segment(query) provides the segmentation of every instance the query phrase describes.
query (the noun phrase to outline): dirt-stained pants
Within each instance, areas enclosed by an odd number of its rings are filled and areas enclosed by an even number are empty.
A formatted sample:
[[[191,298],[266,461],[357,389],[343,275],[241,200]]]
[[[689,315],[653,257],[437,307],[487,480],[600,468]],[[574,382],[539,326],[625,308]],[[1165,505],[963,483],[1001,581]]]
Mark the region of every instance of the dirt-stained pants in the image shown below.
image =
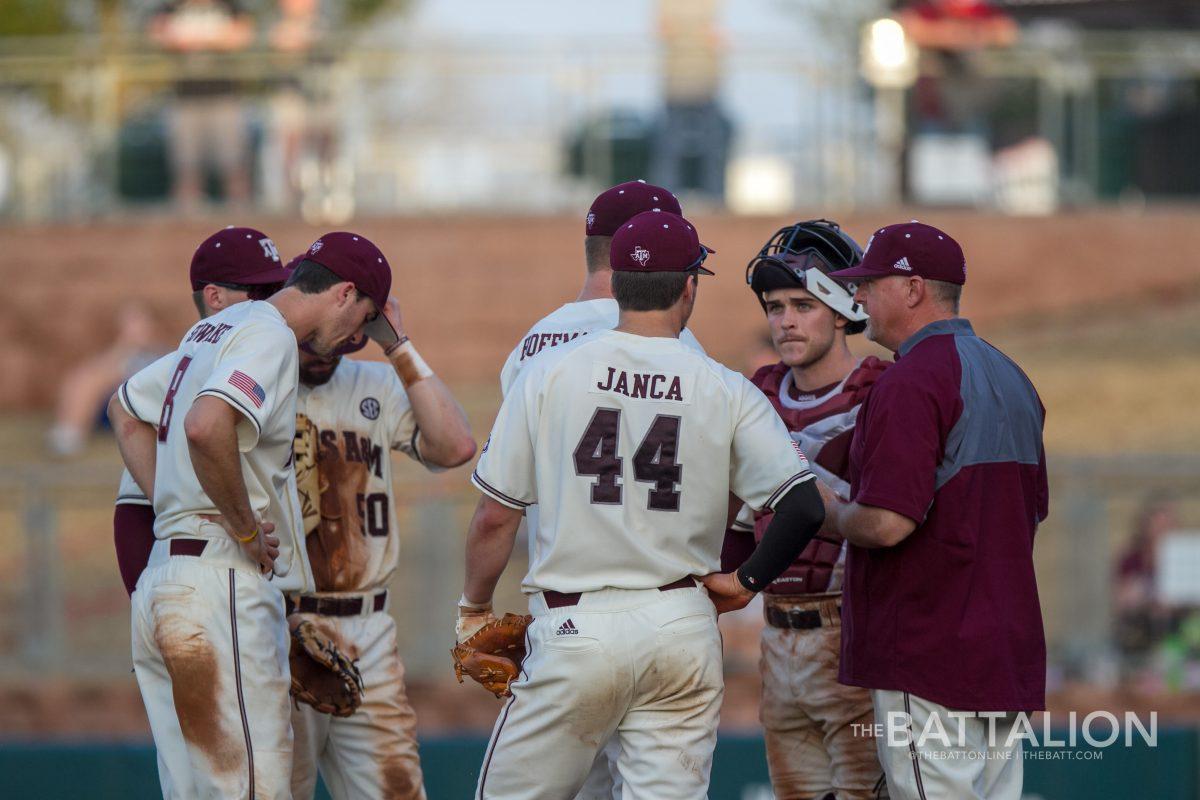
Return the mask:
[[[294,704],[292,719],[295,737],[292,789],[294,800],[310,800],[314,796],[318,769],[334,800],[425,800],[415,729],[416,718],[405,691],[404,669],[397,650],[395,621],[386,610],[367,612],[365,616],[335,617],[301,614],[328,635],[359,668],[365,687],[364,702],[354,714],[343,719],[324,714],[303,703]]]

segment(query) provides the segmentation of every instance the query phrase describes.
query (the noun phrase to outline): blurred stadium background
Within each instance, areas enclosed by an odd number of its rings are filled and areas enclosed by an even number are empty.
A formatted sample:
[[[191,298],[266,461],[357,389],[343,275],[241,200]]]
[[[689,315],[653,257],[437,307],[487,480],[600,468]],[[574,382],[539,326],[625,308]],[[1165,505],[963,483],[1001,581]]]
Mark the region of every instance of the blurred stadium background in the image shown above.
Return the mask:
[[[147,726],[129,663],[128,607],[111,546],[111,512],[120,462],[111,436],[63,399],[108,392],[112,375],[140,356],[169,349],[195,318],[184,280],[193,247],[219,225],[248,223],[264,229],[290,257],[327,229],[352,227],[378,242],[396,269],[396,289],[413,339],[466,406],[478,439],[485,437],[498,404],[502,358],[536,318],[575,296],[582,271],[582,216],[594,194],[617,181],[640,177],[671,185],[717,255],[692,326],[712,356],[745,371],[771,358],[759,307],[744,286],[743,265],[773,231],[796,218],[833,217],[862,242],[877,225],[915,216],[949,230],[963,243],[971,269],[963,313],[1027,369],[1046,402],[1053,508],[1035,549],[1051,656],[1050,701],[1056,727],[1073,711],[1158,712],[1158,747],[1108,748],[1084,759],[1027,762],[1027,798],[1200,798],[1200,415],[1200,17],[1196,0],[614,0],[593,4],[471,0],[242,0],[239,35],[214,53],[167,43],[163,5],[155,0],[0,0],[0,518],[0,759],[5,797],[152,797],[157,788]],[[448,650],[466,521],[475,499],[465,468],[434,476],[403,463],[398,472],[399,513],[407,542],[393,595],[433,800],[468,796],[498,702],[448,676]],[[757,724],[757,633],[761,618],[753,610],[725,620],[729,685],[711,796],[747,800],[770,798]],[[178,153],[207,121],[221,120],[196,174]],[[520,607],[516,564],[505,577],[503,607]],[[201,38],[213,20],[198,13],[189,24]]]

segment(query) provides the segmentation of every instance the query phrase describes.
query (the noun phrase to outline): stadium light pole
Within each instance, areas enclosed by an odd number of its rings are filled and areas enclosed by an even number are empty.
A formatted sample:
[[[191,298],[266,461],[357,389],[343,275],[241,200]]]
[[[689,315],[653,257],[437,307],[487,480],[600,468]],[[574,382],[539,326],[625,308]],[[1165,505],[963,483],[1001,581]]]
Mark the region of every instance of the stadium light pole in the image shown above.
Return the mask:
[[[906,133],[905,94],[918,78],[918,49],[897,19],[888,17],[873,20],[863,27],[860,52],[861,71],[864,77],[874,89],[876,137],[885,156],[886,167],[883,171],[884,188],[883,195],[891,205],[899,205],[902,200],[901,184],[902,164]]]

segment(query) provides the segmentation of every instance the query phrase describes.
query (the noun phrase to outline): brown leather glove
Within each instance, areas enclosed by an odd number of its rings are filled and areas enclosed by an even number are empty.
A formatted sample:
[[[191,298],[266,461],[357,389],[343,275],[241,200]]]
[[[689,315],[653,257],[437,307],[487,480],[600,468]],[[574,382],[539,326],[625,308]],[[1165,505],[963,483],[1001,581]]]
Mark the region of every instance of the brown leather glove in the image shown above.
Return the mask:
[[[509,686],[519,673],[521,663],[526,656],[525,632],[532,620],[532,616],[507,613],[501,618],[487,623],[452,649],[456,677],[462,684],[464,673],[498,697],[510,696]]]
[[[291,695],[297,700],[305,703],[324,713],[339,717],[348,717],[358,709],[363,699],[364,686],[358,667],[341,652],[336,643],[310,621],[302,619],[291,626],[291,647],[289,657],[291,676]]]

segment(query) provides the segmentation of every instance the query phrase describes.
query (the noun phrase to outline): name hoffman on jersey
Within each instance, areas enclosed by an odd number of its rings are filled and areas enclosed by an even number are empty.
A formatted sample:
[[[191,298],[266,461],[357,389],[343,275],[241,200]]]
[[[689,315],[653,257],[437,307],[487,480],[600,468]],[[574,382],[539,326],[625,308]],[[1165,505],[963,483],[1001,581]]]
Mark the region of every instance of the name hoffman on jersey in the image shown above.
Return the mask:
[[[684,402],[682,381],[680,376],[657,373],[632,373],[632,379],[627,371],[614,368],[597,365],[601,369],[606,369],[606,374],[601,374],[595,385],[595,390],[617,393],[635,399],[651,399]]]

